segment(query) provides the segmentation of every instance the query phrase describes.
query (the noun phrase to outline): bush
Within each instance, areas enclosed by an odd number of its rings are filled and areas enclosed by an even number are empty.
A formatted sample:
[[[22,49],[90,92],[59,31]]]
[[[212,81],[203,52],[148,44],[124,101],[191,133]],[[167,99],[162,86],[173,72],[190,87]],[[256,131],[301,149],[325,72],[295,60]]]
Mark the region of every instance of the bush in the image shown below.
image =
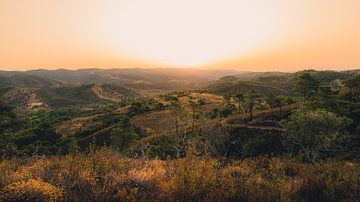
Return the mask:
[[[0,201],[52,201],[56,201],[61,199],[63,195],[62,191],[56,187],[50,184],[37,179],[31,179],[27,181],[16,182],[8,185],[1,191]]]
[[[318,159],[322,151],[329,149],[335,141],[338,136],[340,132],[345,126],[350,124],[352,121],[345,117],[339,117],[335,114],[331,112],[324,110],[319,110],[312,111],[305,109],[299,109],[294,111],[286,125],[287,134],[286,139],[291,146],[296,146],[300,147],[305,156],[306,161],[313,163]]]
[[[178,152],[177,147],[176,139],[174,137],[167,135],[161,135],[149,149],[148,151],[148,155],[153,158],[158,157],[162,159],[165,159],[169,157],[174,158],[176,157]]]
[[[218,166],[218,162],[216,160],[204,159],[190,157],[180,160],[175,164],[176,168],[175,187],[176,187],[175,198],[184,201],[204,201],[209,200],[215,197],[217,184],[217,178],[218,172],[215,168]]]

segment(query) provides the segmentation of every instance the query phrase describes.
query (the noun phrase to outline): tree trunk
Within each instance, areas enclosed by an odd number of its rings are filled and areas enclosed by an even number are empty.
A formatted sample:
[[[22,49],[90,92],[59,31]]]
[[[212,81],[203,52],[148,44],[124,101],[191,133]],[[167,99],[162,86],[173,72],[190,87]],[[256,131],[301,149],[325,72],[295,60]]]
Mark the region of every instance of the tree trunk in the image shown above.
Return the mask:
[[[178,135],[178,121],[177,114],[175,111],[175,123],[176,135]]]
[[[306,162],[311,163],[312,163],[312,160],[311,153],[310,149],[306,147],[307,148],[303,147],[304,155],[305,153]]]
[[[282,116],[282,105],[280,105],[279,107],[280,115],[280,119]]]
[[[195,108],[193,105],[192,110],[192,134],[194,132],[195,118]]]
[[[304,106],[306,104],[307,94],[307,84],[305,81],[304,87],[304,91],[303,95],[304,99]]]
[[[349,111],[350,115],[352,113],[353,109],[352,105],[353,107],[353,91],[352,87],[349,87],[350,102]]]
[[[252,121],[253,117],[253,111],[254,110],[250,109],[250,121]]]

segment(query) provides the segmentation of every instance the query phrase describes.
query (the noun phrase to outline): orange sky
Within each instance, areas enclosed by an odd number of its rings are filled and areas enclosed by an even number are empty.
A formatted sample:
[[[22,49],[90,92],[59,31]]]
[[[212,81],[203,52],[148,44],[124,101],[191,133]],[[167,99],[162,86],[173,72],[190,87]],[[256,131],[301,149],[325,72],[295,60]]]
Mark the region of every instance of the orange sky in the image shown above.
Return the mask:
[[[347,69],[360,68],[360,0],[200,0],[0,0],[0,70],[21,70],[43,68],[53,69],[58,68],[66,68],[73,69],[93,67],[101,68],[156,67],[186,67],[231,68],[254,71],[293,71],[306,68],[323,69]]]

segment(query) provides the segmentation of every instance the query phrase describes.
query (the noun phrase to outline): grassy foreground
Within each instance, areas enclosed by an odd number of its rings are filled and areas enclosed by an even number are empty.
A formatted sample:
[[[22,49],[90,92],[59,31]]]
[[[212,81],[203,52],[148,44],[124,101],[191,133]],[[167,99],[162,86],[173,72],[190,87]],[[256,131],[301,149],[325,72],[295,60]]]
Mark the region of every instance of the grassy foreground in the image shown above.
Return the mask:
[[[355,201],[360,198],[360,165],[356,163],[329,161],[313,164],[304,164],[292,159],[261,157],[239,161],[225,162],[213,158],[191,156],[175,160],[167,160],[133,159],[124,157],[113,151],[106,149],[101,149],[90,153],[73,156],[19,159],[4,160],[0,162],[0,201],[136,201],[275,201]]]

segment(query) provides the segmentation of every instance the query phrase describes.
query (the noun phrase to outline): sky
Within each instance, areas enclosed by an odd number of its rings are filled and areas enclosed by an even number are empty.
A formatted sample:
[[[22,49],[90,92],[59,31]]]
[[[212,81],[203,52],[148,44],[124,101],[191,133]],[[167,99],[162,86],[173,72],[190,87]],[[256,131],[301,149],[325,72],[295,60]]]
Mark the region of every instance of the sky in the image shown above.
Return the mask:
[[[200,68],[228,68],[249,71],[294,71],[304,69],[328,69],[339,70],[360,68],[360,0],[188,0],[0,0],[0,70],[52,69],[65,68],[69,69],[92,68],[136,68],[167,67]]]

